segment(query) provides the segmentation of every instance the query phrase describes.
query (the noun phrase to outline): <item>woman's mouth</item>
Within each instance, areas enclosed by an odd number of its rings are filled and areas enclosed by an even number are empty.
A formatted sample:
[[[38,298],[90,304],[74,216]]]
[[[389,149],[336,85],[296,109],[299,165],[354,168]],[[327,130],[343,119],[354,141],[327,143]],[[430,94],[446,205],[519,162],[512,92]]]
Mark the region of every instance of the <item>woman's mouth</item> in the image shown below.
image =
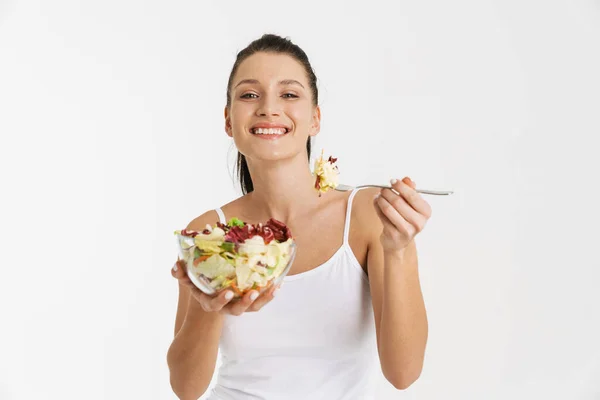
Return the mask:
[[[289,132],[289,128],[280,127],[282,128],[252,128],[250,129],[250,133],[256,135],[263,135],[278,136],[283,135]]]

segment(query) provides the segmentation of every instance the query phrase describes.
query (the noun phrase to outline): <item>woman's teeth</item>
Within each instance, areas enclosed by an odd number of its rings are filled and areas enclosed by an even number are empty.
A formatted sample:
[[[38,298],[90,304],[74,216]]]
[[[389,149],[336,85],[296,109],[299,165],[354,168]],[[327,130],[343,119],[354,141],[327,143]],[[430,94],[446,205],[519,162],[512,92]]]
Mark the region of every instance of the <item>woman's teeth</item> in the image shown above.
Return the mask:
[[[287,129],[285,128],[255,128],[251,130],[251,133],[256,134],[280,135],[287,133]]]

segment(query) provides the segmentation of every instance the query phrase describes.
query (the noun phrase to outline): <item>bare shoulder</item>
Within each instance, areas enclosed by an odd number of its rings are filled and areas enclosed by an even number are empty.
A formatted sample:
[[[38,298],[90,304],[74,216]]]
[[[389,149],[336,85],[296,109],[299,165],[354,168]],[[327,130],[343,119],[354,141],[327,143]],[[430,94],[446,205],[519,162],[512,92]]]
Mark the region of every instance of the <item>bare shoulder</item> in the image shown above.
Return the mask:
[[[219,216],[215,210],[210,210],[197,217],[190,221],[186,228],[188,230],[203,231],[201,230],[205,229],[207,224],[214,226],[217,221],[219,221]]]
[[[188,225],[186,229],[200,231],[206,228],[207,224],[214,226],[219,220],[219,216],[214,208],[197,217],[192,220]],[[221,208],[224,212],[227,218],[230,213],[232,209],[237,210],[242,204],[246,196],[242,196],[226,204],[221,206]]]
[[[379,236],[382,226],[381,222],[377,214],[374,203],[374,198],[381,190],[377,188],[366,188],[358,191],[354,197],[352,215],[356,223],[356,226],[368,236],[363,239],[370,241],[375,235]]]

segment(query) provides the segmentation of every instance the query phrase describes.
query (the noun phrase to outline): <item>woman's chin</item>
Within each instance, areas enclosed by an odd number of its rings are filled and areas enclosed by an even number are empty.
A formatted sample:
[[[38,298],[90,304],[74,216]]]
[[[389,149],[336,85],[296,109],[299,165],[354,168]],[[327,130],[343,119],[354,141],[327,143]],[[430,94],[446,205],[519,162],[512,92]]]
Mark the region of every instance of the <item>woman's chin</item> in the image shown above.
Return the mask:
[[[246,152],[242,151],[242,154],[245,154],[247,159],[249,159],[255,162],[274,162],[292,158],[298,154],[299,150],[291,148],[267,149],[262,149],[254,147],[252,149],[248,149]]]
[[[271,162],[293,158],[306,151],[306,139],[301,139],[291,136],[289,137],[285,136],[277,139],[262,139],[257,137],[249,138],[245,137],[242,143],[236,143],[237,149],[249,159],[259,161]]]

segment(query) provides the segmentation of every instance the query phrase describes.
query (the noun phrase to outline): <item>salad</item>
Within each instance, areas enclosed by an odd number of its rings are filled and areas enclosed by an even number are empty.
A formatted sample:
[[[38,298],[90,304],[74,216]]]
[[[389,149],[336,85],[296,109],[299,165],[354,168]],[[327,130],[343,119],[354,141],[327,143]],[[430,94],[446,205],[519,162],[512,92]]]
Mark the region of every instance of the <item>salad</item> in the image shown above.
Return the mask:
[[[319,159],[315,160],[314,169],[314,174],[316,178],[315,185],[315,189],[317,189],[319,193],[319,197],[330,189],[335,189],[338,184],[339,171],[337,166],[335,165],[337,158],[330,157],[326,160],[324,159],[323,150]]]
[[[295,245],[289,228],[283,223],[274,219],[270,219],[264,224],[247,224],[237,218],[232,218],[225,224],[218,222],[213,226],[207,224],[205,229],[201,232],[190,230],[175,231],[181,250],[181,255],[187,265],[188,275],[193,274],[197,279],[217,292],[226,289],[231,289],[237,297],[242,296],[250,290],[260,290],[271,286],[275,279],[279,277],[289,264]]]

